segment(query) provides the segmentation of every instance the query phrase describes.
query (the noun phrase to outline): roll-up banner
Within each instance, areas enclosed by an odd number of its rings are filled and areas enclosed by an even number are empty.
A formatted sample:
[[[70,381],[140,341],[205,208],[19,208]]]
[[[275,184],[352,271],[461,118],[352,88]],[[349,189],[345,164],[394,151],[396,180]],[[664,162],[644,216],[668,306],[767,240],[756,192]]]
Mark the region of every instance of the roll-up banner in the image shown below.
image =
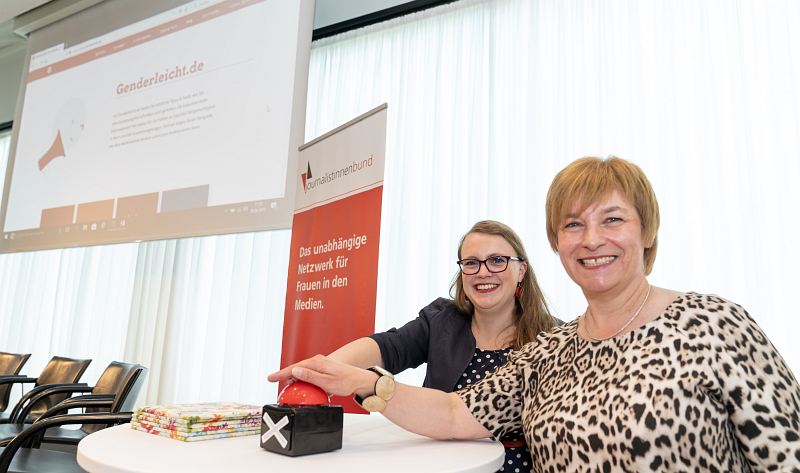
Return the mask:
[[[383,104],[300,147],[295,211],[293,218],[282,347],[281,366],[285,366],[317,354],[328,354],[346,343],[374,332],[381,211],[386,135],[387,105]],[[350,398],[340,397],[331,402],[343,405],[347,412],[363,412]]]

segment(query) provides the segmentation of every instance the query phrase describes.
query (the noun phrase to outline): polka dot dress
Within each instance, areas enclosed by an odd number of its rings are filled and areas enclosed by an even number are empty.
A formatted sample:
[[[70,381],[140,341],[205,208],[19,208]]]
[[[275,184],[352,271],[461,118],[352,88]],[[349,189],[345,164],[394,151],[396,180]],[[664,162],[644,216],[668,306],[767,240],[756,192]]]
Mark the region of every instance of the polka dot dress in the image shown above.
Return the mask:
[[[465,371],[457,383],[455,389],[458,390],[475,383],[504,364],[505,364],[510,348],[495,350],[483,350],[476,348],[475,352]],[[523,445],[519,447],[506,447],[506,456],[502,467],[497,471],[505,473],[531,473],[531,459],[529,450],[524,444],[524,436],[520,430],[506,435],[499,440],[506,442],[518,442]]]

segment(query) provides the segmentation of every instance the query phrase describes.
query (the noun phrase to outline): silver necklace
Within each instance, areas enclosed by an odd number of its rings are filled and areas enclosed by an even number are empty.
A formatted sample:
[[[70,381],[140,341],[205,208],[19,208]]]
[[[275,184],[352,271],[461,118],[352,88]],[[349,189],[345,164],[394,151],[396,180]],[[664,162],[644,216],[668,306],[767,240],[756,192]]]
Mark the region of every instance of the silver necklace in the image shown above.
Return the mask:
[[[615,333],[605,338],[595,338],[589,333],[588,326],[586,322],[587,314],[590,312],[588,307],[582,316],[584,332],[589,340],[597,342],[608,340],[619,335],[629,327],[638,316],[642,310],[648,299],[652,288],[652,286],[648,284],[648,289],[644,299],[640,305],[627,322]]]

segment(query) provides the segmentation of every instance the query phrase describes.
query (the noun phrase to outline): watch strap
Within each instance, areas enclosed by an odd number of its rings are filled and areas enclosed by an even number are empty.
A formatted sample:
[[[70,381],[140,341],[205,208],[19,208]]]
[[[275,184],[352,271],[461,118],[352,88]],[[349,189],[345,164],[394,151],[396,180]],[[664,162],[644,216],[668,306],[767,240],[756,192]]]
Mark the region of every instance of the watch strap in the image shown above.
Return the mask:
[[[395,386],[394,377],[392,373],[379,366],[373,366],[366,369],[380,375],[376,381],[374,390],[374,394],[363,398],[357,394],[354,395],[354,399],[361,407],[370,412],[380,412],[384,410],[388,401],[393,397]]]

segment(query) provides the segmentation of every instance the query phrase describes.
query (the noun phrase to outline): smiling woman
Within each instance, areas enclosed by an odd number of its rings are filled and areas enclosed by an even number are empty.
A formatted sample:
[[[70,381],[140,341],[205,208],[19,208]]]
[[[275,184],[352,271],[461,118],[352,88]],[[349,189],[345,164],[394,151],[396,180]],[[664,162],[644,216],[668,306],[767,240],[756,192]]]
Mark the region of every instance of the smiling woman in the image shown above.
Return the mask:
[[[565,271],[581,289],[590,303],[578,324],[584,336],[592,340],[605,340],[642,325],[660,314],[656,309],[643,312],[653,290],[645,277],[651,272],[655,259],[660,218],[657,199],[645,175],[636,165],[613,157],[606,160],[595,158],[582,158],[569,165],[555,177],[547,196],[547,233],[552,249],[558,253]],[[653,299],[660,299],[664,307],[679,294],[674,291],[656,290]]]
[[[515,328],[513,317],[516,300],[514,296],[518,286],[521,290],[523,279],[528,269],[528,265],[523,259],[516,256],[516,252],[510,243],[501,236],[475,232],[471,232],[462,240],[459,263],[462,273],[460,277],[465,300],[470,302],[473,307],[472,320],[472,330],[479,348],[499,349],[509,345]],[[490,337],[485,337],[484,330],[491,331]]]
[[[658,238],[657,234],[660,222],[659,208],[655,194],[647,178],[639,169],[637,173],[629,171],[630,163],[617,158],[611,158],[605,161],[594,158],[582,158],[563,169],[555,178],[548,193],[546,202],[547,236],[553,250],[558,251],[558,230],[561,223],[572,226],[581,222],[574,222],[591,204],[595,204],[615,193],[624,196],[635,209],[637,214],[633,217],[641,221],[641,230],[645,244],[643,255],[645,275],[652,271],[658,245]],[[603,209],[606,212],[623,210],[610,205]]]
[[[565,217],[558,231],[557,250],[563,266],[570,277],[585,292],[594,293],[612,290],[629,281],[637,274],[645,274],[644,252],[647,248],[642,235],[642,225],[636,209],[623,198],[618,191],[612,191],[609,196],[581,211],[579,205],[575,205],[572,212]]]

